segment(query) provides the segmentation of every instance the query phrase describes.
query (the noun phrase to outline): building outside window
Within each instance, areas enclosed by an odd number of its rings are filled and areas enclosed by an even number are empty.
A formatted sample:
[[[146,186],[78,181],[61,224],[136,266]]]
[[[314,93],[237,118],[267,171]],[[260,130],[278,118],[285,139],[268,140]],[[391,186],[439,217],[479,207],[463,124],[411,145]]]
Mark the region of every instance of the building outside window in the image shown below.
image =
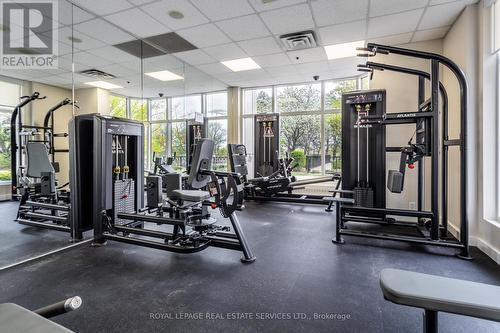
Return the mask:
[[[205,113],[207,117],[208,125],[208,137],[214,140],[214,158],[212,162],[212,166],[214,170],[224,171],[227,170],[228,162],[227,137],[228,130],[227,127],[228,122],[227,117],[227,104],[228,106],[227,97],[227,92],[219,92],[207,94],[205,96]]]
[[[114,116],[115,117],[126,118],[127,116],[127,98],[122,96],[114,95],[110,95],[109,97],[110,109],[110,115]]]
[[[208,136],[216,142],[213,164],[214,168],[220,170],[227,170],[227,91],[213,93],[146,99],[140,99],[115,95],[111,95],[109,100],[110,106],[110,115],[145,122],[145,145],[144,149],[145,157],[145,168],[150,171],[154,166],[154,157],[175,157],[173,166],[178,172],[186,171],[186,126],[188,121],[194,119],[196,113],[201,113],[207,117],[208,127]]]
[[[258,113],[275,112],[280,114],[280,154],[283,158],[287,153],[294,158],[297,165],[293,173],[300,178],[323,175],[328,173],[341,171],[341,97],[343,92],[368,88],[368,79],[360,78],[351,79],[325,81],[312,83],[253,88],[243,90],[243,143],[247,148],[249,168],[249,173],[253,176],[254,128],[254,115]]]
[[[19,98],[21,95],[21,90],[22,86],[19,84],[4,81],[0,81],[0,182],[9,182],[11,179],[11,155],[10,148],[11,150],[10,133],[10,122],[13,110],[19,102]]]

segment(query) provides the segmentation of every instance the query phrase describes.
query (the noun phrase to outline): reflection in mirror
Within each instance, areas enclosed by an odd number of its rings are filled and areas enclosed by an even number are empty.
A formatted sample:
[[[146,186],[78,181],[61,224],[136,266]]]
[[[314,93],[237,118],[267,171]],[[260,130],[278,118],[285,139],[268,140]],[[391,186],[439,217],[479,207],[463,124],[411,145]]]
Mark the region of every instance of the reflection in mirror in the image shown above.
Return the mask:
[[[186,172],[189,167],[189,157],[196,140],[202,137],[211,137],[216,143],[213,166],[221,170],[227,170],[228,99],[226,84],[214,78],[212,74],[220,64],[188,41],[161,23],[151,21],[145,32],[129,20],[132,14],[143,15],[140,11],[125,4],[117,4],[117,14],[109,14],[87,10],[85,1],[73,1],[76,5],[66,1],[58,1],[58,15],[53,30],[57,45],[57,67],[53,68],[21,70],[11,69],[1,71],[3,88],[0,93],[0,110],[7,110],[0,119],[5,135],[9,135],[9,118],[20,95],[29,95],[36,91],[47,98],[29,103],[22,114],[23,124],[40,127],[38,136],[31,136],[29,140],[45,145],[50,165],[54,170],[57,198],[43,199],[55,204],[68,204],[61,201],[74,184],[69,184],[68,123],[74,115],[97,113],[143,122],[145,130],[144,141],[144,166],[146,170],[154,170],[154,158],[159,157],[172,160],[172,167],[179,172]],[[30,227],[13,222],[9,224],[11,231],[21,235],[9,239],[17,239],[15,255],[2,250],[2,254],[10,258],[2,260],[0,264],[25,258],[66,245],[69,238],[85,238],[91,236],[90,231],[78,230],[71,234],[54,229],[64,229],[68,212],[56,210],[56,216],[48,217],[33,214],[52,214],[52,210],[35,210],[23,204],[29,211],[20,218],[31,221]],[[0,163],[0,181],[5,183],[0,194],[5,199],[10,199],[10,140],[5,142],[5,157]],[[4,203],[12,215],[7,221],[16,219],[19,201]],[[44,122],[48,109],[67,99],[48,119],[48,127],[44,128]],[[50,224],[52,230],[36,227],[37,223]],[[0,246],[13,244],[2,241]],[[24,160],[17,165],[24,166]],[[77,106],[71,104],[75,99]]]
[[[79,22],[90,19],[91,15],[75,7],[67,1],[57,1],[57,11],[45,13],[44,19],[50,28],[41,33],[41,40],[52,46],[52,53],[57,61],[57,67],[1,68],[0,76],[0,199],[4,200],[0,205],[3,215],[0,226],[0,267],[23,261],[66,246],[71,237],[68,213],[69,207],[69,192],[68,123],[72,117],[72,66],[73,44],[77,39],[73,37],[73,22]],[[32,51],[24,44],[24,49],[19,52],[20,56],[41,54]],[[57,12],[57,16],[51,15]]]
[[[161,158],[165,161],[172,161],[172,168],[179,172],[186,172],[189,168],[189,159],[195,144],[199,138],[210,137],[216,141],[216,153],[214,157],[213,165],[222,170],[227,169],[227,98],[226,85],[216,80],[209,75],[195,67],[180,60],[199,50],[191,50],[144,59],[144,96],[149,102],[149,115],[151,143],[149,149],[150,168],[154,167],[155,159]]]

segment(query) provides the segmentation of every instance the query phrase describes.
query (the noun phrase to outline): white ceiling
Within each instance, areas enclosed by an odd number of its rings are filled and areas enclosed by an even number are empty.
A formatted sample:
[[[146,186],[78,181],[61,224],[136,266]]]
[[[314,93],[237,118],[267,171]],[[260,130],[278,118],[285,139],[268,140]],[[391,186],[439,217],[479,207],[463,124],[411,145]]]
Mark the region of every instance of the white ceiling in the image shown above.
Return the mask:
[[[356,75],[356,66],[361,60],[354,58],[329,61],[322,46],[331,44],[362,40],[393,44],[400,44],[442,38],[464,7],[478,0],[276,0],[269,3],[257,0],[71,0],[77,6],[73,10],[74,29],[71,28],[71,4],[60,0],[59,17],[59,37],[60,69],[43,71],[35,70],[1,71],[5,75],[67,87],[71,86],[71,36],[78,38],[82,41],[74,44],[75,50],[74,59],[76,71],[91,68],[96,68],[114,74],[116,83],[125,87],[115,92],[140,96],[141,86],[145,96],[155,96],[160,92],[171,95],[222,89],[227,86],[249,86],[310,81],[313,75],[320,75],[321,79],[338,78]],[[141,79],[141,65],[139,59],[109,45],[173,31],[200,49],[146,59],[142,66],[143,71],[170,70],[186,77],[183,82],[161,82],[148,77]],[[314,30],[320,44],[317,48],[286,53],[279,40],[279,35],[308,29]],[[263,69],[234,73],[219,63],[221,61],[251,56]],[[90,79],[77,73],[74,77],[78,87]],[[181,12],[185,17],[179,20],[171,18],[168,13],[173,10]]]

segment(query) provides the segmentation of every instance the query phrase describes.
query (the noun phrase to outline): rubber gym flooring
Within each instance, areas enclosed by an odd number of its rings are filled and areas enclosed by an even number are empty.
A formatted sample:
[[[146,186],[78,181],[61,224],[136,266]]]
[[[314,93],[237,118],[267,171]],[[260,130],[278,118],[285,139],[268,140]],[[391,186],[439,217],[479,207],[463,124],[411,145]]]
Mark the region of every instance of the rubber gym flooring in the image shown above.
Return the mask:
[[[13,221],[16,217],[18,206],[18,202],[9,202],[0,203],[0,267],[15,263],[48,252],[52,250],[70,245],[69,239],[70,239],[69,233],[58,232],[50,230],[31,227],[19,224]]]
[[[247,203],[245,210],[239,213],[240,222],[257,258],[255,263],[248,265],[240,263],[240,252],[211,248],[195,254],[183,255],[109,241],[106,246],[95,248],[87,244],[17,267],[0,272],[0,303],[13,302],[32,309],[75,295],[83,297],[83,307],[77,311],[54,318],[55,321],[77,332],[323,332],[422,332],[422,310],[396,305],[384,300],[379,285],[379,275],[382,268],[398,268],[500,285],[500,267],[489,258],[473,248],[474,261],[465,261],[455,258],[453,250],[348,237],[344,245],[334,245],[331,241],[334,230],[333,213],[325,213],[322,206],[307,206],[270,203]],[[439,322],[441,332],[500,332],[500,323],[442,313]],[[0,211],[15,214],[8,204],[0,204]],[[237,316],[252,316],[254,319],[232,319]],[[5,222],[11,219],[4,213]],[[208,319],[209,314],[216,319]]]

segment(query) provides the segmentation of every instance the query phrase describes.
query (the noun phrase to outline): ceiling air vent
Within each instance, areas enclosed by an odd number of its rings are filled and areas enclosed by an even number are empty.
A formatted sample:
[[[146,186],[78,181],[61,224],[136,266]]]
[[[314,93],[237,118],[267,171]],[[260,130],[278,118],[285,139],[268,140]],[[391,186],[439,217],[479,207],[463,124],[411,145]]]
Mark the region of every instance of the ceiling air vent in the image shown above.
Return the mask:
[[[317,44],[314,31],[310,30],[306,31],[281,35],[280,39],[288,52],[289,51],[312,48],[317,46]]]
[[[100,70],[94,69],[87,69],[89,70],[84,70],[78,73],[88,76],[90,76],[95,78],[104,79],[111,79],[116,78],[114,75],[104,72]]]

